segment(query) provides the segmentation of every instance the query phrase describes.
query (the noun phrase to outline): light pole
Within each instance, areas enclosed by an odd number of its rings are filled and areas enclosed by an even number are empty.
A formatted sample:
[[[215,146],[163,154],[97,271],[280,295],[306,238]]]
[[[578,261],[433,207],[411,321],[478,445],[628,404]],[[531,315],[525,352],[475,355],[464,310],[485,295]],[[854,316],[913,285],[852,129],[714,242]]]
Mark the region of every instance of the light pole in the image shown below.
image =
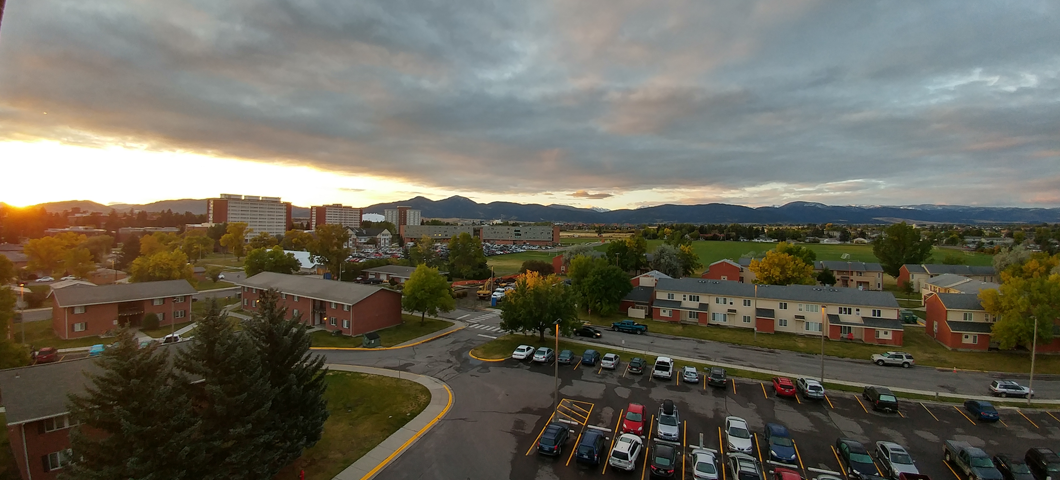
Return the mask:
[[[554,361],[554,412],[558,411],[558,354],[559,328],[561,319],[557,318],[555,322],[555,331],[556,345],[554,353],[557,357]]]
[[[826,320],[826,306],[822,304],[821,309],[822,316],[821,317],[821,327],[820,331],[821,339],[821,367],[820,380],[823,385],[824,382],[824,376],[825,354],[825,334],[826,328],[825,324]]]
[[[753,311],[754,327],[754,341],[757,342],[757,289],[758,285],[754,283],[754,304],[753,308],[754,312]]]
[[[25,283],[19,283],[19,293],[20,297],[19,306],[19,320],[21,331],[21,343],[25,344],[25,331],[24,326],[25,322],[24,317],[24,297]]]
[[[1031,402],[1031,400],[1033,389],[1033,379],[1035,359],[1036,347],[1036,342],[1038,323],[1037,317],[1034,315],[1034,327],[1032,341],[1032,351],[1030,372],[1028,390],[1027,400],[1028,406]]]

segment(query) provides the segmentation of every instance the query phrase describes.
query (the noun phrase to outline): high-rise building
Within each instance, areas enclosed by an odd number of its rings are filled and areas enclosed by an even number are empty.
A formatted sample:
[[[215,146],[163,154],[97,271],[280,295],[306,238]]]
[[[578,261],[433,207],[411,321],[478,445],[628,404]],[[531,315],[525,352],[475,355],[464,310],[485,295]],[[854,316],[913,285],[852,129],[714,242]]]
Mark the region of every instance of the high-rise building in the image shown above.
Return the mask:
[[[221,194],[219,199],[207,199],[207,215],[209,223],[226,223],[242,222],[247,223],[251,231],[247,236],[254,236],[263,232],[273,235],[282,235],[288,230],[292,228],[292,205],[281,201],[279,197],[266,197],[245,195]]]
[[[338,204],[318,206],[311,207],[310,229],[316,229],[319,225],[328,224],[338,224],[355,230],[360,228],[363,212],[363,208],[357,208],[345,206]]]
[[[409,225],[420,225],[421,221],[421,211],[412,209],[408,206],[399,206],[394,209],[384,209],[384,216],[386,221],[392,223],[400,229],[402,226]]]

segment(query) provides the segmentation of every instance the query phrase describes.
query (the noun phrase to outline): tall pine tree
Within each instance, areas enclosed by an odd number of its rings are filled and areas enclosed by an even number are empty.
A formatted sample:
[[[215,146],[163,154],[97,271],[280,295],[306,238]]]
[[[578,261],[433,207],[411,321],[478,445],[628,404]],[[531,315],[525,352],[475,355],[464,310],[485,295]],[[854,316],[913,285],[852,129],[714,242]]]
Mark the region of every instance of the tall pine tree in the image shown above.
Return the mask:
[[[320,439],[324,422],[328,418],[327,403],[323,396],[326,390],[324,360],[320,355],[311,355],[311,344],[307,326],[301,323],[300,316],[290,320],[285,319],[288,309],[278,306],[279,294],[276,290],[263,291],[259,299],[259,311],[252,320],[245,322],[246,331],[253,340],[258,349],[261,362],[275,392],[269,414],[269,422],[261,434],[270,446],[269,478],[301,456],[304,449],[313,446]]]
[[[210,300],[206,315],[199,321],[194,338],[178,357],[178,368],[193,378],[200,379],[192,404],[198,406],[197,413],[201,423],[198,441],[207,453],[203,463],[188,466],[194,477],[206,480],[271,478],[274,474],[268,471],[271,436],[265,435],[271,403],[275,393],[263,369],[258,350],[249,336],[237,333],[215,300]]]
[[[86,392],[69,396],[70,413],[73,423],[80,423],[71,432],[72,458],[77,460],[64,469],[60,478],[84,480],[134,479],[141,480],[187,479],[195,480],[199,477],[189,475],[188,466],[202,464],[203,452],[195,438],[198,422],[189,407],[188,381],[175,374],[165,352],[157,343],[140,349],[131,333],[122,328],[115,343],[97,359],[101,372],[88,375]]]

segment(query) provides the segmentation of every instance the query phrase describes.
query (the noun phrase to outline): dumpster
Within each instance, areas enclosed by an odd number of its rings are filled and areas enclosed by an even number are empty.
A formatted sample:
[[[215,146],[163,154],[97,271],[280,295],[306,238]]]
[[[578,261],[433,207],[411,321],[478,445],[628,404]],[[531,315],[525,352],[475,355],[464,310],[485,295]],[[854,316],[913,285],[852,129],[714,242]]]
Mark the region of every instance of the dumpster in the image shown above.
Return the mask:
[[[373,348],[378,347],[382,344],[379,336],[376,332],[367,332],[363,337],[363,347],[369,348]]]

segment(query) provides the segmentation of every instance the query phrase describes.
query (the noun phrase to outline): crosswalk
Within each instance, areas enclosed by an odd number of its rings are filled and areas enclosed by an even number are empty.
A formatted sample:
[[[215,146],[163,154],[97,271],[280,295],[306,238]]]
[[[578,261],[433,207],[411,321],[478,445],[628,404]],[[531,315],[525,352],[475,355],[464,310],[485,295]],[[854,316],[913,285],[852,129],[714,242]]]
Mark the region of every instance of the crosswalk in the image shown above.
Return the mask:
[[[493,311],[488,311],[490,312],[480,313],[475,316],[467,318],[458,318],[470,324],[478,323],[495,318],[499,318],[499,312]]]
[[[480,324],[470,324],[467,328],[475,329],[483,331],[492,332],[501,332],[502,330],[500,327]]]

